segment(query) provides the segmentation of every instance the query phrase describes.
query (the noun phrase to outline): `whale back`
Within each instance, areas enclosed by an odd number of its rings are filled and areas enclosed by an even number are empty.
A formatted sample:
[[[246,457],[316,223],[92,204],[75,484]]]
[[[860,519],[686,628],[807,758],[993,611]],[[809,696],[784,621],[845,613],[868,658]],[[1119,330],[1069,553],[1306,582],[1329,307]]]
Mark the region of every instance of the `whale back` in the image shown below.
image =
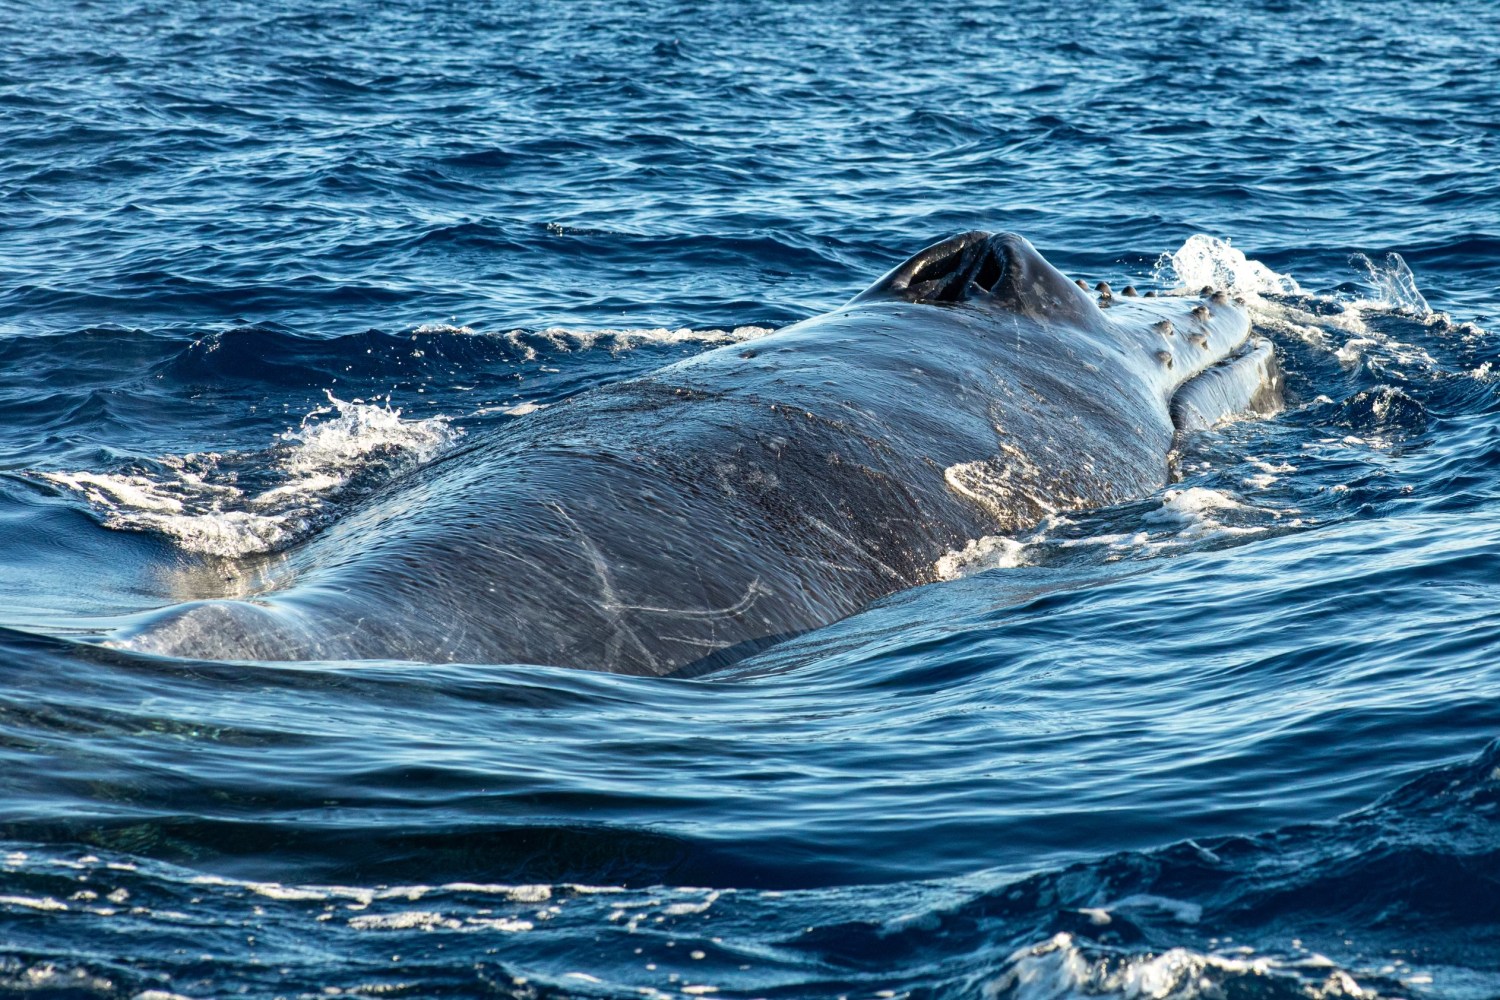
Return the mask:
[[[828,624],[894,591],[935,579],[938,559],[979,537],[1022,530],[1051,513],[1136,497],[1166,481],[1176,414],[1215,409],[1254,367],[1212,373],[1169,414],[1178,386],[1237,349],[1249,330],[1244,311],[1216,298],[1125,299],[1103,310],[1018,236],[975,232],[948,239],[914,255],[843,309],[573,396],[453,452],[367,500],[297,547],[252,601],[193,601],[140,616],[110,640],[132,648],[176,655],[269,659],[381,659],[570,665],[623,673],[690,676],[726,665],[783,638]]]

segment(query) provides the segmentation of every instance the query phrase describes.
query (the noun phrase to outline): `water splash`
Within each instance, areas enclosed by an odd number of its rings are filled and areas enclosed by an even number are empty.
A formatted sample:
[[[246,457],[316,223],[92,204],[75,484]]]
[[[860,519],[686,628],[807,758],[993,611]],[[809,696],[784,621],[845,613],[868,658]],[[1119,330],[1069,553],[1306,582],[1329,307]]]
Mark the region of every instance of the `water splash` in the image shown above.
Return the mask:
[[[1205,286],[1247,296],[1300,294],[1302,289],[1291,276],[1278,273],[1259,261],[1249,258],[1227,240],[1203,234],[1196,234],[1186,240],[1178,250],[1170,254],[1163,254],[1157,263],[1154,276],[1162,284],[1185,290],[1196,290]]]
[[[1434,312],[1416,285],[1415,276],[1401,255],[1393,251],[1385,254],[1381,263],[1377,263],[1364,253],[1356,253],[1350,257],[1350,264],[1365,271],[1367,286],[1372,290],[1375,304],[1391,311],[1420,318],[1430,317]]]
[[[992,569],[1013,568],[1027,564],[1026,543],[1005,536],[986,536],[969,540],[962,549],[951,550],[937,560],[932,571],[939,580],[948,581]]]
[[[157,458],[149,468],[112,472],[39,472],[37,477],[81,494],[102,517],[104,525],[117,530],[154,532],[166,536],[186,552],[223,558],[235,558],[281,550],[325,524],[333,516],[336,501],[356,486],[367,489],[429,461],[445,451],[462,433],[443,416],[408,420],[389,402],[344,401],[328,392],[328,404],[311,410],[296,427],[281,434],[267,453],[201,453]],[[268,469],[263,489],[248,488],[251,470]]]

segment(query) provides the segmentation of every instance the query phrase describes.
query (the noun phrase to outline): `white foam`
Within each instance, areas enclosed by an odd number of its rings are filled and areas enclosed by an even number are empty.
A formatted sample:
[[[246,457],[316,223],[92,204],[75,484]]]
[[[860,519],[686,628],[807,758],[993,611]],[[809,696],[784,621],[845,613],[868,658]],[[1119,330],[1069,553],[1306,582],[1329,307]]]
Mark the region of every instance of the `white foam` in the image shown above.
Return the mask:
[[[718,345],[742,342],[760,338],[775,332],[775,328],[745,325],[728,329],[716,328],[696,329],[688,327],[620,328],[606,328],[586,330],[552,326],[541,330],[514,329],[504,334],[504,338],[521,350],[527,359],[535,359],[536,353],[525,339],[542,339],[556,350],[567,351],[603,348],[615,352],[630,350],[643,345],[671,345],[694,344]]]
[[[1224,491],[1201,487],[1167,489],[1159,497],[1159,506],[1140,516],[1140,530],[1100,534],[1049,541],[1040,530],[1023,540],[1034,549],[1027,557],[1033,562],[1041,561],[1036,549],[1047,544],[1063,550],[1101,550],[1104,562],[1115,562],[1126,559],[1151,559],[1222,540],[1241,539],[1303,524],[1295,509],[1286,510],[1252,505]],[[1266,474],[1258,480],[1274,481],[1276,477]],[[1279,471],[1282,466],[1267,466]]]
[[[416,327],[412,332],[416,335],[436,335],[440,334],[461,335],[472,335],[477,331],[466,325],[454,325],[450,323],[435,322],[426,323]]]
[[[1027,545],[1013,538],[1002,536],[984,536],[978,539],[969,540],[961,550],[950,550],[935,562],[933,572],[939,580],[953,580],[987,570],[1019,567],[1027,564]]]
[[[417,420],[402,418],[402,409],[390,407],[388,398],[383,406],[361,401],[344,402],[328,392],[329,406],[317,408],[304,417],[299,428],[285,432],[280,439],[293,445],[280,463],[290,477],[316,484],[338,479],[338,473],[355,471],[364,466],[373,454],[403,453],[415,464],[429,461],[455,439],[457,433],[442,416]]]
[[[49,897],[32,897],[9,895],[0,895],[0,905],[18,906],[30,909],[45,911],[65,911],[69,909],[68,904]]]
[[[1447,315],[1433,311],[1418,287],[1413,273],[1399,253],[1388,253],[1378,262],[1361,253],[1350,257],[1370,295],[1354,299],[1308,293],[1289,275],[1281,274],[1232,247],[1229,241],[1199,233],[1186,240],[1180,249],[1158,259],[1156,279],[1181,291],[1195,291],[1206,285],[1245,297],[1253,325],[1258,330],[1294,337],[1310,345],[1332,351],[1343,363],[1354,365],[1375,351],[1397,363],[1435,368],[1437,363],[1426,351],[1372,330],[1368,321],[1372,316],[1398,314],[1430,326],[1452,323]],[[1461,336],[1482,336],[1485,332],[1468,323],[1458,328]]]
[[[534,924],[530,921],[519,919],[505,918],[465,917],[464,925],[478,929],[499,931],[509,933],[520,933],[534,929]]]
[[[151,529],[170,537],[182,548],[188,551],[228,558],[282,549],[302,534],[309,523],[303,518],[257,514],[243,511],[216,511],[207,513],[170,516],[145,515],[133,516],[127,512],[113,512],[107,523],[112,527],[130,530]]]
[[[1040,485],[1046,479],[1026,452],[1003,440],[996,458],[955,464],[943,470],[945,482],[951,490],[990,511],[1002,531],[1016,532],[1036,518],[1036,523],[1025,537],[1020,538],[999,534],[968,540],[962,549],[950,550],[935,561],[932,574],[939,580],[952,580],[990,569],[1013,568],[1029,564],[1028,548],[1042,540],[1047,527],[1060,520],[1059,510],[1090,506],[1086,497],[1048,495]]]
[[[486,895],[498,897],[505,902],[526,906],[553,901],[560,893],[563,897],[626,893],[620,886],[565,883],[559,885],[455,882],[438,885],[398,885],[373,888],[331,884],[289,884],[267,881],[251,881],[206,874],[192,877],[193,884],[239,889],[277,902],[294,902],[347,903],[351,909],[363,909],[385,900],[415,901],[436,894]],[[717,890],[685,890],[677,890],[684,894],[707,893],[707,898],[681,912],[701,912],[722,894]],[[648,902],[622,905],[660,906],[661,899],[652,898]]]
[[[357,930],[401,930],[418,929],[429,931],[440,929],[457,930],[462,929],[463,925],[461,921],[430,911],[406,911],[390,914],[374,914],[351,917],[348,921],[348,927]]]
[[[1164,525],[1187,530],[1204,530],[1216,525],[1213,515],[1226,511],[1249,511],[1254,510],[1223,492],[1203,487],[1192,487],[1184,489],[1166,490],[1162,497],[1162,507],[1143,516],[1141,520],[1147,523]]]
[[[441,886],[443,890],[450,892],[503,895],[512,901],[530,903],[544,902],[552,899],[552,887],[544,884],[522,885],[464,883],[451,883]]]
[[[1205,286],[1247,296],[1301,294],[1301,288],[1292,277],[1278,273],[1260,262],[1249,258],[1241,251],[1233,247],[1229,241],[1204,234],[1194,234],[1177,251],[1161,258],[1157,266],[1158,277],[1163,278],[1170,272],[1181,289],[1195,291]]]
[[[1128,535],[1104,536],[1089,541],[1106,544],[1111,551],[1109,562],[1126,557],[1153,558],[1185,548],[1194,548],[1209,542],[1259,535],[1272,530],[1301,525],[1301,519],[1287,516],[1296,512],[1251,505],[1223,491],[1202,487],[1168,489],[1162,494],[1160,507],[1140,517],[1146,530]]]
[[[410,420],[388,402],[343,401],[328,393],[329,403],[308,413],[297,426],[278,436],[262,462],[272,468],[278,483],[250,496],[237,483],[236,465],[248,457],[233,453],[207,453],[160,457],[161,473],[48,472],[39,477],[78,492],[103,514],[106,526],[120,530],[153,531],[169,537],[183,550],[227,559],[280,550],[317,527],[328,517],[330,503],[355,475],[374,469],[389,477],[435,458],[461,434],[443,416]]]
[[[331,885],[309,886],[289,886],[275,882],[258,882],[238,880],[212,875],[198,875],[190,880],[196,884],[240,888],[267,898],[280,901],[319,901],[350,900],[366,906],[375,899],[377,891],[365,888]]]
[[[721,894],[716,891],[710,891],[706,897],[696,902],[680,902],[669,904],[661,911],[664,916],[677,916],[702,913],[706,913]]]
[[[28,994],[45,990],[49,996],[61,993],[68,995],[114,995],[118,993],[117,985],[108,979],[93,975],[83,968],[61,969],[51,961],[43,961],[15,973],[18,963],[8,962],[0,971],[5,977],[0,982],[10,996]]]
[[[1058,1000],[1080,996],[1113,996],[1134,1000],[1145,998],[1184,1000],[1225,995],[1224,980],[1245,978],[1260,983],[1280,981],[1302,994],[1324,998],[1369,996],[1348,973],[1313,955],[1303,959],[1279,959],[1243,951],[1238,955],[1202,953],[1178,946],[1159,953],[1122,956],[1112,951],[1086,952],[1067,934],[1059,934],[1046,941],[1014,952],[1008,960],[1009,969],[985,987],[986,996],[1012,996],[1020,1000]]]
[[[119,475],[80,472],[76,473],[44,473],[43,478],[82,493],[94,504],[103,507],[120,505],[134,508],[140,511],[176,513],[183,509],[182,499],[169,493],[171,485],[156,482],[143,476]]]

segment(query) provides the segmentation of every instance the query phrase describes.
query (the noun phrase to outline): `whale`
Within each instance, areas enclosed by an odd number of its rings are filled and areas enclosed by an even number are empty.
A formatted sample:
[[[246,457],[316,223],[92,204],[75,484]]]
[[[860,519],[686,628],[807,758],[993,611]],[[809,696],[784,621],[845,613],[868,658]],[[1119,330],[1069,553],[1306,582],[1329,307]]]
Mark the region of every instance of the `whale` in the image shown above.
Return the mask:
[[[383,660],[554,665],[641,675],[697,676],[852,614],[894,591],[936,581],[936,561],[975,538],[1022,531],[1053,512],[1104,506],[1146,495],[1168,483],[1178,437],[1235,414],[1272,411],[1280,391],[1273,347],[1253,334],[1245,306],[1221,292],[1149,295],[1086,288],[1054,267],[1022,236],[973,230],[932,244],[892,269],[842,307],[751,341],[707,351],[652,372],[594,388],[500,427],[390,485],[290,551],[262,592],[239,599],[191,600],[137,615],[105,641],[112,645],[171,656],[247,660]]]

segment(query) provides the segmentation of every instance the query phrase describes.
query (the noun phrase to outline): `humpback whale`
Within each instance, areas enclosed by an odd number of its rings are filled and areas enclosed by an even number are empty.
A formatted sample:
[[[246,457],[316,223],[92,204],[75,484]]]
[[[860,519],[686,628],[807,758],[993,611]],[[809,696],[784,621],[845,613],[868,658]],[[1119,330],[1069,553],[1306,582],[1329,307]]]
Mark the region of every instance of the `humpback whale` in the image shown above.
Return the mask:
[[[1197,297],[1092,294],[1059,272],[1018,235],[967,232],[927,247],[841,307],[754,341],[705,352],[641,377],[590,390],[506,426],[397,482],[290,552],[276,588],[251,599],[192,601],[145,614],[109,642],[170,655],[235,659],[384,659],[551,664],[636,674],[691,675],[715,669],[789,636],[827,625],[896,590],[933,581],[935,561],[972,538],[1021,530],[1053,511],[1105,505],[1148,493],[1168,481],[1173,436],[1231,413],[1268,406],[1278,384],[1270,344],[1253,338],[1243,305],[1207,288]]]

